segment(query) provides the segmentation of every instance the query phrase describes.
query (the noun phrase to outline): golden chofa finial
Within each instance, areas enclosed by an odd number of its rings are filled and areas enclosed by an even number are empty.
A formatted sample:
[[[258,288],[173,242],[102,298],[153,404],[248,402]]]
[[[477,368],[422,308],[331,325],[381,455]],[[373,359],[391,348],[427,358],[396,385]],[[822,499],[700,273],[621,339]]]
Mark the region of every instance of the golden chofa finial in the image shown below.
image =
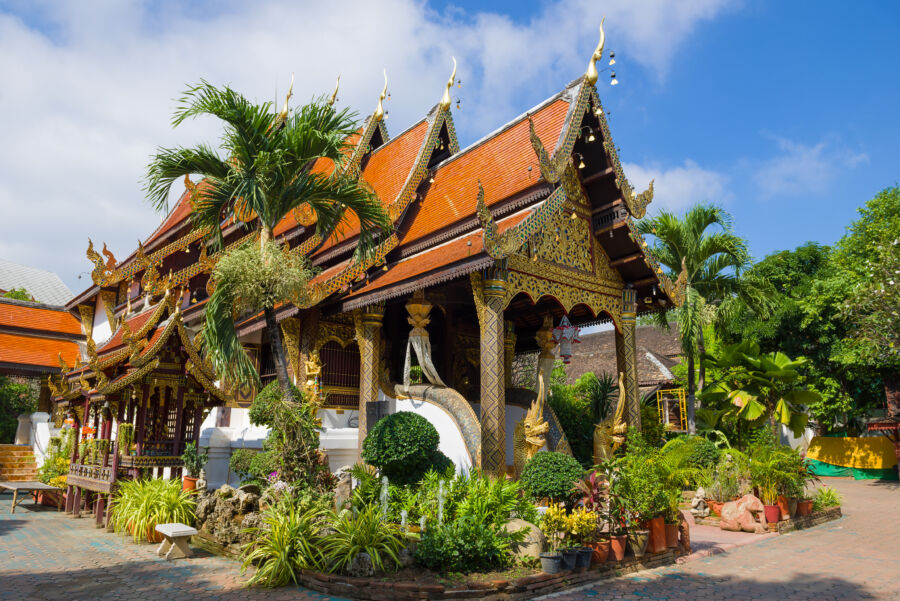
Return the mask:
[[[386,68],[384,71],[384,87],[382,92],[380,95],[377,107],[373,116],[375,122],[381,121],[384,117],[383,101],[387,94],[387,81]]]
[[[337,99],[338,89],[339,91],[340,78],[340,74],[337,78],[336,84],[333,92],[327,104],[330,106],[334,105]]]
[[[452,57],[453,63],[453,68],[451,76],[447,83],[443,96],[440,102],[440,106],[442,110],[446,111],[450,109],[451,103],[450,89],[453,86],[457,71],[457,63],[455,57]]]
[[[291,82],[283,107],[281,111],[277,117],[277,122],[283,123],[287,120],[289,109],[289,101],[293,94],[292,93],[294,82],[294,75],[292,72],[292,77]]]
[[[605,40],[605,33],[603,27],[603,22],[605,21],[605,17],[603,17],[599,28],[600,34],[599,42],[591,58],[586,72],[584,78],[589,85],[595,85],[599,76],[596,66],[597,61],[601,60],[604,48]]]

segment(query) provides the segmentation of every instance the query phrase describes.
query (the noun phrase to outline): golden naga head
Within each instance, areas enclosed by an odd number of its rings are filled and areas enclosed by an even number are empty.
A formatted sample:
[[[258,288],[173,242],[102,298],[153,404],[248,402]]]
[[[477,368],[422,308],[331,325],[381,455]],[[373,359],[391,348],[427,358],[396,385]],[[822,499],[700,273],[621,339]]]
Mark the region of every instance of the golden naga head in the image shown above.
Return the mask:
[[[384,87],[380,95],[377,107],[373,115],[373,120],[376,122],[380,121],[384,118],[385,114],[383,107],[383,102],[387,94],[387,88],[388,82],[386,72],[386,68],[384,71]]]
[[[457,63],[455,57],[452,57],[453,63],[453,68],[452,73],[448,81],[442,98],[439,104],[441,109],[445,111],[449,110],[452,102],[450,94],[450,90],[454,83],[457,71]]]
[[[542,410],[543,408],[542,403],[537,400],[534,401],[523,419],[524,433],[525,440],[531,445],[540,448],[544,446],[546,442],[546,434],[549,430],[549,424],[543,419]]]
[[[599,42],[590,60],[585,76],[585,81],[590,85],[596,84],[599,76],[596,66],[596,62],[602,59],[605,42],[605,33],[603,27],[603,22],[605,21],[605,17],[603,17],[599,28],[600,36]]]
[[[333,92],[327,103],[328,106],[332,106],[336,103],[340,82],[340,73],[337,78],[335,87]]]
[[[292,73],[291,83],[283,105],[282,109],[277,116],[276,121],[278,123],[284,123],[287,119],[289,111],[289,101],[294,93],[292,93],[294,82],[294,74]]]

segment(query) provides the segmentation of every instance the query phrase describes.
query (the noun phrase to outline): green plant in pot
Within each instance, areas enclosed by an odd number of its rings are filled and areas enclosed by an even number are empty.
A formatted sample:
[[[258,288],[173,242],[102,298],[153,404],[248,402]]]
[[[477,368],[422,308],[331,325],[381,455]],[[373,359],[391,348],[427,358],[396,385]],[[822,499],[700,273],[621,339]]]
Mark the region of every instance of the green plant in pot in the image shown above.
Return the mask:
[[[183,453],[181,459],[184,465],[185,473],[183,480],[183,490],[187,491],[196,489],[196,483],[199,477],[201,471],[207,462],[209,454],[200,452],[197,447],[196,443],[191,442],[186,445]]]
[[[607,488],[605,501],[607,530],[609,537],[609,557],[616,562],[624,559],[627,543],[626,526],[627,514],[623,498],[619,494],[620,484],[617,473],[622,462],[622,458],[614,458],[599,464],[598,469],[604,480],[610,484]]]
[[[599,468],[594,470],[575,483],[573,490],[577,498],[577,506],[594,513],[595,520],[594,531],[585,544],[592,549],[592,558],[594,563],[602,563],[606,561],[610,550],[610,540],[608,534],[603,534],[600,525],[604,518],[604,509],[608,502],[609,496],[609,488],[603,470]]]
[[[779,493],[785,482],[791,478],[791,474],[786,468],[785,455],[778,450],[770,447],[763,446],[753,449],[750,465],[751,478],[758,491],[765,508],[766,520],[773,525],[782,519],[782,509],[777,505]]]
[[[578,552],[576,559],[576,568],[586,568],[590,566],[591,558],[593,554],[593,549],[588,545],[595,540],[598,527],[598,517],[596,513],[583,507],[578,507],[573,510],[567,519],[567,527],[568,533],[573,541],[577,543],[578,547],[575,547]]]
[[[666,506],[664,514],[664,523],[666,547],[675,549],[678,545],[678,531],[680,512],[679,506],[682,499],[682,491],[678,488],[671,488],[666,491]]]
[[[540,553],[541,569],[548,574],[555,574],[560,572],[562,568],[562,555],[559,550],[562,539],[562,534],[565,530],[567,519],[565,508],[557,503],[548,507],[541,520],[540,527],[548,542],[549,551]]]

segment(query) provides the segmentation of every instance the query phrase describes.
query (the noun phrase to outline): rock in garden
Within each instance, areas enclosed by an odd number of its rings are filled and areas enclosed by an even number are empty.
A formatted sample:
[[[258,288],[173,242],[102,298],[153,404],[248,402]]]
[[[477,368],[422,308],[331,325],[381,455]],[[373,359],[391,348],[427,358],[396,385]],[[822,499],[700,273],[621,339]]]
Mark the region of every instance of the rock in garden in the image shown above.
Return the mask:
[[[254,532],[248,532],[247,529],[258,528],[263,525],[262,519],[260,513],[253,512],[244,516],[241,522],[241,532],[239,536],[239,542],[242,544],[247,544],[257,539],[258,533]]]
[[[352,478],[350,474],[351,466],[345,466],[340,468],[337,473],[338,483],[335,488],[335,506],[337,510],[342,509],[345,503],[351,498],[352,490]]]
[[[521,519],[516,518],[509,521],[504,525],[505,532],[515,532],[524,528],[527,528],[526,538],[520,543],[512,543],[511,550],[516,557],[533,557],[537,558],[544,549],[546,542],[545,536],[537,526]]]
[[[215,495],[226,500],[235,494],[235,489],[229,485],[225,484],[215,491]]]
[[[372,577],[375,573],[374,565],[371,558],[368,553],[360,552],[352,560],[348,569],[348,575],[355,577]]]
[[[250,483],[252,484],[247,484],[240,486],[238,490],[244,492],[256,495],[260,495],[260,489],[258,485]]]
[[[408,548],[404,548],[399,551],[398,556],[399,561],[398,566],[400,569],[410,567],[414,564],[414,557],[412,552]]]

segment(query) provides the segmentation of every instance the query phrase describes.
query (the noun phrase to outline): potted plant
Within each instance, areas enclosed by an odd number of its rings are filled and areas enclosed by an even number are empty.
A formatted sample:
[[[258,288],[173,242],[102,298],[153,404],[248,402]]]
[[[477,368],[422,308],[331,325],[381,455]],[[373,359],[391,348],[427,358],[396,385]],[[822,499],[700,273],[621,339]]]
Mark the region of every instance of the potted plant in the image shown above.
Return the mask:
[[[765,518],[772,528],[782,519],[782,509],[778,504],[779,490],[791,475],[784,470],[784,456],[776,450],[768,447],[761,447],[755,450],[750,466],[752,480],[759,490],[759,495],[765,507]]]
[[[609,489],[606,478],[597,470],[592,470],[588,475],[575,483],[574,490],[578,497],[578,505],[595,514],[596,521],[594,530],[585,544],[592,549],[592,562],[600,564],[606,562],[610,549],[610,541],[609,536],[602,533],[600,526],[601,516],[605,503],[608,499]]]
[[[205,465],[208,459],[208,455],[198,451],[196,443],[191,442],[187,444],[181,457],[186,473],[183,478],[183,490],[195,490],[200,471]]]
[[[597,530],[598,517],[596,513],[583,507],[580,507],[573,510],[567,519],[568,532],[580,546],[574,548],[577,550],[576,564],[575,567],[580,568],[587,568],[590,566],[593,550],[588,544]]]
[[[682,495],[681,491],[676,488],[672,488],[667,493],[667,506],[664,514],[665,546],[668,548],[678,548],[678,536],[679,518],[680,510],[679,505],[681,501]]]
[[[550,505],[542,517],[540,527],[547,539],[550,548],[549,552],[540,552],[541,569],[548,574],[556,574],[560,572],[562,568],[562,556],[559,552],[559,547],[561,539],[561,532],[565,529],[566,523],[566,513],[564,507],[557,505]]]

